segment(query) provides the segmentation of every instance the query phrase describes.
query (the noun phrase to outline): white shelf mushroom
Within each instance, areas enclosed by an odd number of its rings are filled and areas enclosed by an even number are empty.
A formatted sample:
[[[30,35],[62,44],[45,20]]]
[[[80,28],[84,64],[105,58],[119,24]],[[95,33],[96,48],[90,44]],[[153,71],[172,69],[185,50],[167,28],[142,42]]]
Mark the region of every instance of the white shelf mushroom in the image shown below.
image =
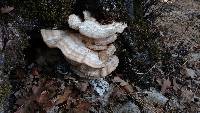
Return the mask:
[[[72,64],[71,68],[75,71],[74,72],[81,76],[104,77],[108,75],[113,71],[115,70],[118,65],[119,61],[118,57],[113,54],[116,50],[115,46],[111,43],[115,41],[117,38],[117,33],[122,33],[123,31],[127,26],[126,24],[125,24],[114,22],[111,24],[104,25],[100,25],[96,20],[96,19],[91,17],[89,12],[85,11],[83,12],[85,21],[82,22],[80,18],[74,14],[70,15],[68,21],[69,25],[72,29],[79,30],[80,33],[76,33],[67,31],[59,30],[48,30],[42,29],[41,32],[44,41],[49,47],[54,48],[59,48],[65,56],[68,61]]]
[[[79,63],[82,63],[94,68],[101,68],[105,66],[105,65],[100,59],[98,55],[98,52],[93,51],[87,48],[83,42],[82,44],[82,38],[80,34],[71,33],[66,31],[60,30],[48,30],[42,29],[41,32],[44,42],[51,48],[59,48],[65,56],[67,58],[71,60],[75,61]]]
[[[113,22],[112,24],[102,25],[98,22],[97,22],[95,18],[91,17],[90,13],[87,11],[85,11],[83,12],[85,21],[81,22],[81,19],[77,16],[73,14],[69,16],[68,21],[69,26],[73,29],[78,30],[79,30],[80,33],[91,38],[99,39],[100,38],[107,38],[116,34],[117,33],[122,33],[123,31],[127,26],[127,24],[124,24],[120,22]]]

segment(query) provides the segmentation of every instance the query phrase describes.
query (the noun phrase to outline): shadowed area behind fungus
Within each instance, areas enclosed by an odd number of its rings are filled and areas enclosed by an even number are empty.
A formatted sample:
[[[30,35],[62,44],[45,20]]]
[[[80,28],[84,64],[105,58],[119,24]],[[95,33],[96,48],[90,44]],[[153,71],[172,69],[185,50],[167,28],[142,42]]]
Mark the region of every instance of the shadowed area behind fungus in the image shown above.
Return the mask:
[[[39,65],[43,70],[44,68],[44,73],[48,75],[54,75],[57,67],[59,65],[64,65],[67,70],[64,71],[69,71],[69,67],[67,61],[66,62],[65,57],[59,49],[55,48],[51,48],[47,47],[47,46],[44,42],[41,35],[40,31],[36,30],[32,31],[30,31],[26,34],[29,34],[31,36],[29,42],[30,46],[25,50],[27,64],[31,65],[29,64],[34,63]]]

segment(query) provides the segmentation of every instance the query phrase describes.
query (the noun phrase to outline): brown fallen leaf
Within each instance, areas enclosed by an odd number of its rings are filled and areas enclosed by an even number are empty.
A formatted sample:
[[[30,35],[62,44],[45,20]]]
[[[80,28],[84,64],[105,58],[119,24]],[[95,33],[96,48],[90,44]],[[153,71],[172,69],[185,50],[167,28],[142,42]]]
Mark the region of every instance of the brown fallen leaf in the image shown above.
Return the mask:
[[[194,97],[194,93],[190,90],[185,89],[187,88],[182,88],[181,90],[182,92],[181,97],[183,98],[182,101],[185,102],[189,102],[190,103],[191,102],[193,97]]]
[[[169,78],[167,79],[165,79],[162,85],[161,90],[161,91],[163,94],[166,93],[167,89],[171,87],[171,82]]]
[[[48,92],[47,91],[43,91],[40,96],[36,99],[38,103],[42,104],[48,101]]]
[[[38,70],[39,72],[38,68],[34,67],[33,69],[32,67],[32,75],[35,76],[39,76],[39,73]]]
[[[15,103],[16,105],[21,106],[23,105],[26,100],[26,98],[19,98],[21,99],[17,99]]]
[[[35,84],[32,88],[33,95],[37,95],[41,92],[41,88],[39,86],[35,86]]]
[[[0,11],[1,11],[2,14],[7,13],[8,13],[14,9],[14,7],[6,6],[5,7],[1,7]]]
[[[49,99],[49,92],[45,91],[43,91],[40,96],[36,98],[36,101],[40,104],[38,105],[42,106],[45,111],[47,111],[54,105],[52,101]]]
[[[13,113],[36,113],[37,110],[39,106],[38,106],[37,102],[36,102],[32,100],[28,100],[26,101],[25,102],[25,103],[17,109],[17,111]]]
[[[89,111],[88,111],[91,105],[89,102],[81,101],[81,103],[80,101],[74,110],[75,113],[89,113]]]
[[[16,112],[13,113],[25,113],[25,111],[23,105],[19,107]]]
[[[123,87],[126,92],[129,93],[133,93],[134,91],[131,85],[126,85]]]
[[[80,82],[80,91],[85,92],[87,89],[89,85],[89,83],[87,82]]]
[[[173,89],[176,91],[181,88],[179,86],[176,82],[176,79],[174,77],[173,80]]]
[[[134,91],[131,85],[127,82],[123,80],[119,77],[117,76],[118,77],[114,77],[113,82],[116,83],[116,82],[121,84],[119,85],[128,93],[133,93]]]
[[[115,83],[120,83],[120,86],[124,86],[129,84],[123,80],[119,77],[118,76],[116,77],[113,78],[115,79],[111,80]]]
[[[63,94],[64,95],[58,95],[56,99],[55,100],[55,105],[61,104],[62,103],[66,101],[67,101],[70,96],[70,94],[73,92],[68,88],[66,88]]]
[[[161,86],[162,86],[162,79],[160,78],[156,78],[156,82]]]
[[[196,51],[200,51],[200,45],[197,45],[193,47],[193,50]]]
[[[25,70],[21,68],[17,68],[16,70],[16,74],[14,78],[20,80],[24,79],[26,75],[25,72]],[[11,78],[12,78],[12,77],[11,76]]]

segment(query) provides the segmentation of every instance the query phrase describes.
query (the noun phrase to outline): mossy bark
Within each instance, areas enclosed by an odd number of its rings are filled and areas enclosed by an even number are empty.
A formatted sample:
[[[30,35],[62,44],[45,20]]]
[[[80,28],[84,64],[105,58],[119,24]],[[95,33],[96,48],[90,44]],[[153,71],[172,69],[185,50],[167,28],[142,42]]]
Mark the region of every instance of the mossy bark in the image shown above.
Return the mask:
[[[74,3],[74,0],[10,0],[4,3],[8,5],[14,7],[15,13],[16,13],[20,14],[23,19],[31,22],[36,23],[36,27],[41,27],[45,28],[50,27],[48,28],[57,27],[64,27],[64,26],[66,23],[68,15],[71,14],[72,7]]]

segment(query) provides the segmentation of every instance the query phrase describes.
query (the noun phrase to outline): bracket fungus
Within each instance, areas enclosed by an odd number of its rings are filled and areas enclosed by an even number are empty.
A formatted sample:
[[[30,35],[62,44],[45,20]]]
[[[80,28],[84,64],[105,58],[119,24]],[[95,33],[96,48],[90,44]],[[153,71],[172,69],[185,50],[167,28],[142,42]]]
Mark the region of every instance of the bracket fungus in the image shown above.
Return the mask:
[[[102,25],[98,22],[97,22],[95,18],[91,17],[91,14],[87,11],[83,11],[85,21],[84,19],[83,23],[81,20],[77,15],[73,14],[69,16],[68,21],[69,26],[73,29],[78,30],[79,30],[80,33],[88,37],[96,39],[103,38],[107,38],[111,37],[117,33],[122,33],[123,31],[127,26],[127,24],[124,24],[120,22],[113,22],[112,24]]]
[[[123,31],[127,26],[127,25],[122,23],[114,22],[111,24],[106,25],[102,25],[96,21],[96,19],[90,16],[90,12],[85,11],[83,12],[85,21],[82,22],[80,18],[74,14],[70,15],[68,21],[69,26],[73,29],[77,30],[81,33],[76,33],[71,31],[63,30],[48,30],[42,29],[41,32],[44,42],[51,48],[59,48],[65,56],[67,61],[68,61],[72,64],[71,68],[77,74],[81,76],[88,77],[104,77],[108,75],[113,71],[115,70],[118,65],[119,61],[118,57],[113,53],[117,50],[116,49],[115,47],[112,43],[117,39],[117,33],[122,33]]]

